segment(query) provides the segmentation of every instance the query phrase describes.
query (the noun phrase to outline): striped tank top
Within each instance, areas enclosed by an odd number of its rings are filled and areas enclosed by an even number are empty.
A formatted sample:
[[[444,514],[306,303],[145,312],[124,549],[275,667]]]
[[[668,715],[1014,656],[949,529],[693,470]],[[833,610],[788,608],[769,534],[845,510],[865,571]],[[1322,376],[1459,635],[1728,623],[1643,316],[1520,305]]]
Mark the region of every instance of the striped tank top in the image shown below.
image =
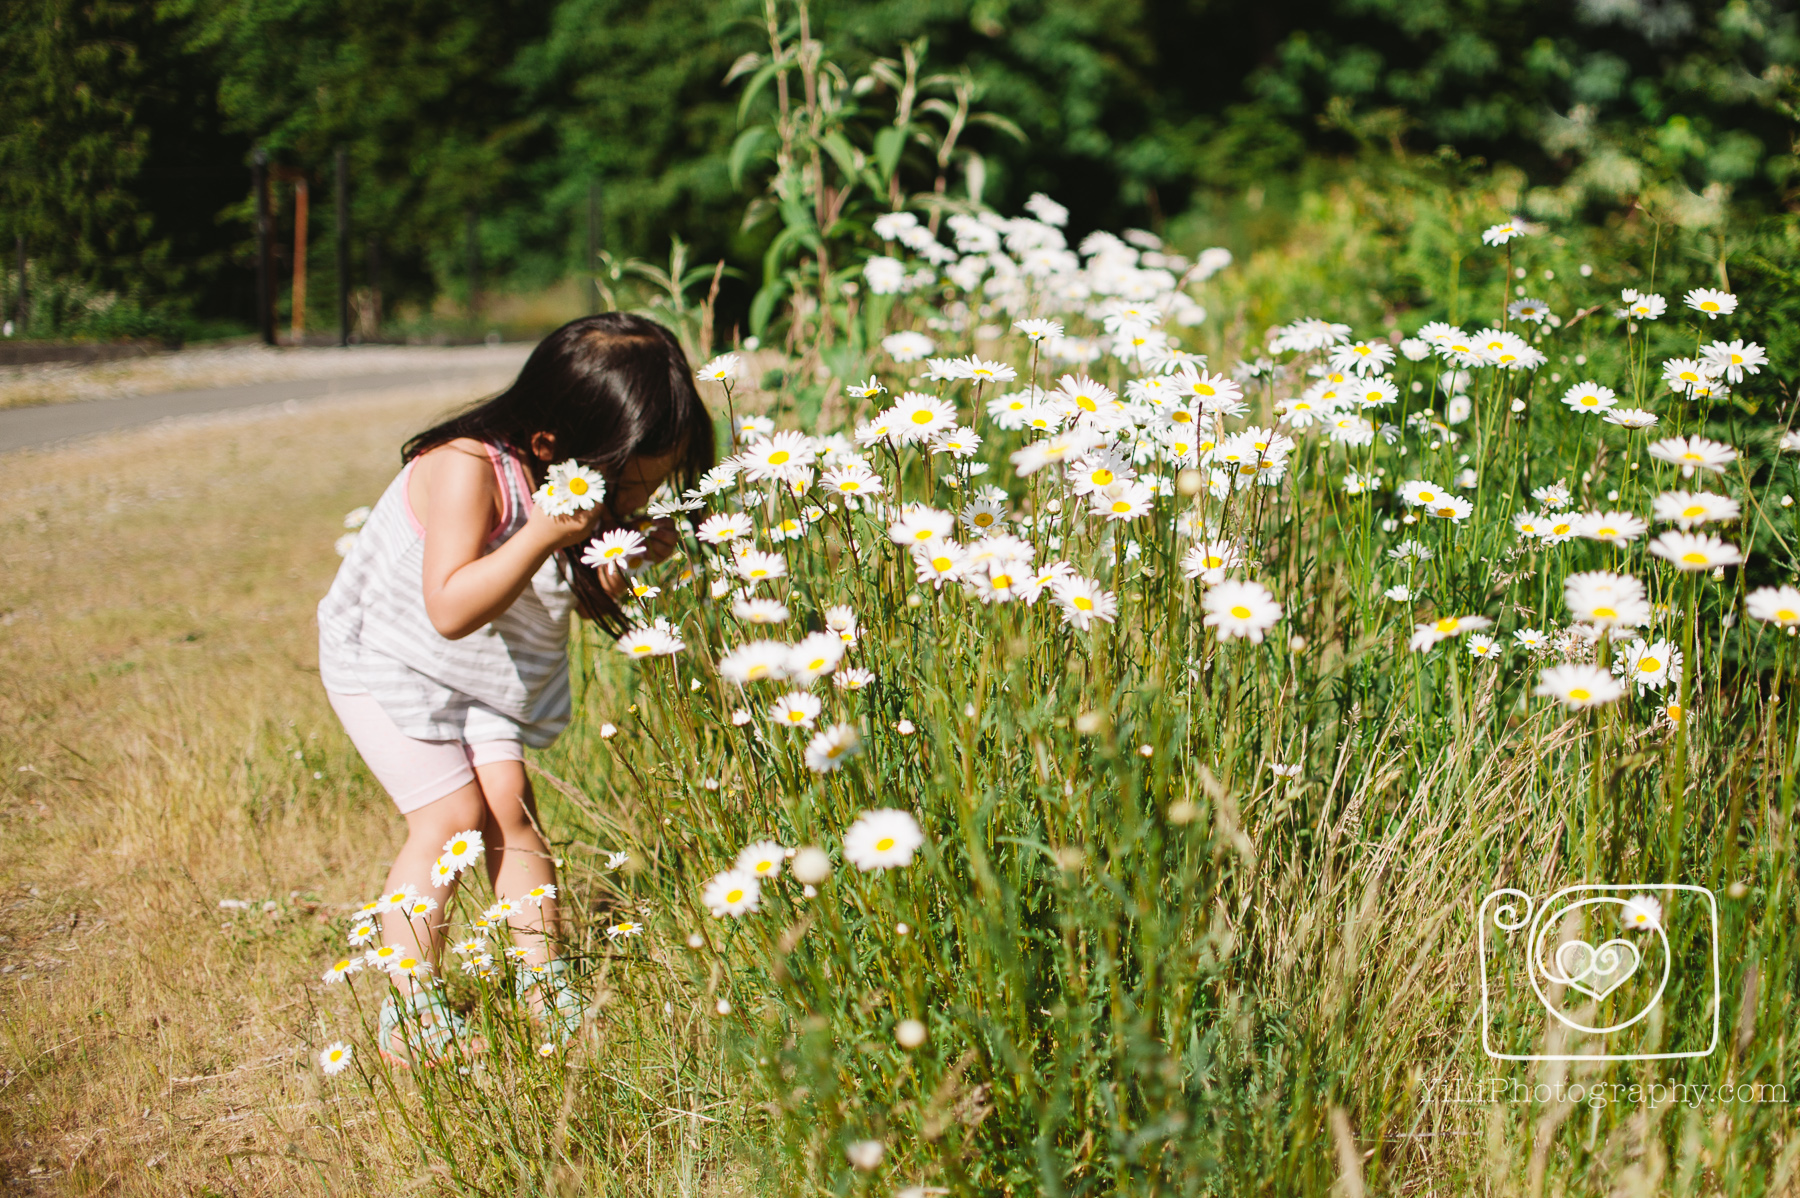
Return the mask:
[[[402,732],[416,739],[479,742],[514,738],[534,747],[549,746],[570,720],[571,706],[567,646],[573,599],[560,554],[551,554],[510,608],[467,637],[451,641],[437,632],[426,613],[423,592],[424,527],[411,505],[407,487],[414,463],[409,463],[386,489],[351,546],[330,589],[318,608],[321,678],[328,692],[371,695]],[[483,552],[491,552],[525,525],[531,512],[531,484],[519,460],[499,445],[486,444],[502,496],[502,515]]]

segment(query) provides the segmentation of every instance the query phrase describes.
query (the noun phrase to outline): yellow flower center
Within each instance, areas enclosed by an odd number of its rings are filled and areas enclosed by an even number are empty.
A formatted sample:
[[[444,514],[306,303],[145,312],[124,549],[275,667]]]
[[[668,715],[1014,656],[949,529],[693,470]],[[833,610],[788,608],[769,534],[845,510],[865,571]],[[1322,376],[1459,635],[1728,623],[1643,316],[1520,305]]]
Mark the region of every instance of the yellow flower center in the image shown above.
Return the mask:
[[[1661,663],[1658,659],[1651,657],[1640,658],[1638,666],[1640,672],[1645,673],[1653,673],[1661,669]]]
[[[1097,412],[1098,406],[1094,399],[1085,395],[1077,397],[1076,402],[1078,407],[1084,411],[1090,413]]]
[[[846,492],[853,492],[859,489],[860,484],[854,480],[844,480],[839,485],[840,490]]]
[[[460,855],[467,851],[467,842],[463,840],[457,840],[452,843],[451,852],[456,855]]]
[[[1006,574],[995,575],[991,580],[991,585],[996,590],[1002,590],[1009,589],[1013,582],[1011,576]]]
[[[876,842],[875,847],[878,852],[886,852],[892,850],[895,846],[896,842],[894,838],[890,837],[883,837]]]
[[[1596,618],[1605,619],[1609,619],[1616,618],[1617,614],[1616,609],[1610,607],[1602,606],[1594,609],[1593,613]]]
[[[1586,688],[1580,687],[1576,687],[1571,689],[1569,693],[1571,698],[1575,700],[1584,702],[1589,700],[1592,696],[1591,692]]]
[[[1682,556],[1681,561],[1685,564],[1700,566],[1707,564],[1707,558],[1705,554],[1696,551],[1687,553]]]
[[[1094,609],[1094,604],[1091,598],[1084,596],[1076,596],[1073,601],[1073,605],[1077,610],[1084,611],[1090,611]]]
[[[734,888],[725,894],[725,900],[727,904],[735,904],[741,901],[744,896],[744,891],[740,888]]]
[[[1435,514],[1441,518],[1448,518],[1456,515],[1456,509],[1449,506],[1444,506],[1435,509]]]
[[[933,415],[929,410],[922,409],[912,414],[911,421],[917,425],[923,425],[931,422]]]
[[[1251,610],[1245,605],[1239,604],[1230,608],[1230,613],[1233,617],[1241,620],[1250,618],[1252,614]]]
[[[1800,620],[1800,614],[1791,609],[1785,608],[1776,611],[1776,620],[1783,623],[1789,623]]]
[[[1114,513],[1124,514],[1131,510],[1131,504],[1123,500],[1116,500],[1111,507]]]
[[[1204,396],[1212,396],[1216,394],[1215,388],[1207,383],[1201,382],[1194,385],[1193,390],[1196,394]]]
[[[1222,557],[1213,555],[1209,555],[1203,558],[1204,564],[1209,568],[1216,568],[1221,567],[1224,563]]]
[[[785,450],[776,450],[769,454],[768,459],[769,464],[776,465],[781,465],[786,463],[790,458],[790,453]]]
[[[1701,310],[1710,312],[1720,310],[1720,306],[1718,302],[1710,299],[1702,302],[1699,306]]]
[[[814,658],[807,666],[809,671],[818,671],[823,669],[826,663],[825,658]]]
[[[993,517],[990,513],[982,512],[975,515],[972,522],[978,527],[989,527],[993,522]]]
[[[1419,496],[1421,503],[1429,504],[1435,501],[1435,494],[1429,491],[1420,491]]]
[[[1567,533],[1571,530],[1572,526],[1566,522],[1553,525],[1552,531],[1554,535],[1563,535]]]
[[[1455,632],[1460,622],[1459,618],[1451,617],[1439,619],[1434,626],[1435,630],[1441,634],[1449,634]]]
[[[1701,505],[1695,504],[1684,508],[1682,512],[1682,516],[1687,519],[1696,519],[1705,515],[1706,509]]]
[[[767,860],[763,860],[756,863],[754,870],[757,874],[765,874],[769,872],[773,869],[773,862]]]
[[[1108,486],[1114,481],[1115,476],[1114,472],[1108,469],[1102,468],[1094,471],[1090,480],[1097,486]]]
[[[932,568],[940,573],[947,572],[953,565],[952,559],[946,556],[938,556],[931,559]]]
[[[747,673],[747,677],[752,680],[756,680],[766,676],[769,671],[769,667],[765,664],[759,663],[751,666]]]
[[[806,717],[805,713],[797,708],[789,711],[788,716],[790,722],[801,723],[805,721]]]

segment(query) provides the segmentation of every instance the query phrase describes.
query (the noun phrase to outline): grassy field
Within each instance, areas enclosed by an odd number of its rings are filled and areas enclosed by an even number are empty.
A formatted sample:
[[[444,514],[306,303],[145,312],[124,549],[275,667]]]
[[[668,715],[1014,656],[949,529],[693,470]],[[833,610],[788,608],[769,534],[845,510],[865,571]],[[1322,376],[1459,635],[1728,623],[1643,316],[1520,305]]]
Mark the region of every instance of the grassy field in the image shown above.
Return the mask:
[[[10,458],[0,484],[0,797],[10,850],[0,862],[0,1160],[8,1185],[23,1193],[351,1193],[405,1186],[414,1166],[392,1158],[369,1107],[350,1087],[323,1086],[309,1055],[323,1040],[313,1005],[321,962],[340,937],[327,921],[377,888],[404,827],[339,730],[318,687],[312,609],[337,567],[332,545],[345,510],[373,500],[394,470],[399,442],[431,415],[499,383],[498,377],[456,386],[411,388],[283,414],[232,417]]]

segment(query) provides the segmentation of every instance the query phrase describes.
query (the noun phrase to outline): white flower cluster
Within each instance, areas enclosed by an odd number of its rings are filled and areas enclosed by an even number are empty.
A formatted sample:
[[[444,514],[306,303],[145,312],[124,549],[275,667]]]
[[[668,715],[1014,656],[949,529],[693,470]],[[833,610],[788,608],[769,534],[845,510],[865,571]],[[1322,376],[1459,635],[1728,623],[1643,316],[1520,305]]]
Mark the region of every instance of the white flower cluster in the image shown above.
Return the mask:
[[[572,459],[549,467],[545,482],[533,493],[534,504],[547,516],[565,516],[593,509],[605,499],[606,481],[597,472]]]
[[[797,849],[786,848],[772,840],[759,840],[742,848],[732,866],[711,878],[702,889],[701,900],[714,917],[740,917],[761,908],[764,888],[782,877],[784,861],[805,898],[813,897],[832,872],[831,857],[822,849],[810,846]],[[843,852],[846,860],[863,872],[882,871],[910,866],[926,838],[916,818],[908,812],[890,807],[862,812],[843,835]]]

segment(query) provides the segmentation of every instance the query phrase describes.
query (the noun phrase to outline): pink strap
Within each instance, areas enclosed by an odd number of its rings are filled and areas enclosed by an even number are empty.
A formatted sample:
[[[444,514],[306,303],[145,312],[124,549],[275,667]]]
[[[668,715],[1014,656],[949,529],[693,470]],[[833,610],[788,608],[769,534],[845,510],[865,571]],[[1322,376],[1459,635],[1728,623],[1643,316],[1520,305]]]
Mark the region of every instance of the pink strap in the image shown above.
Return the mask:
[[[508,486],[507,463],[511,463],[514,472],[526,494],[531,493],[528,480],[516,458],[500,449],[496,444],[483,442],[495,472],[497,485],[502,499],[502,511],[497,524],[486,540],[490,544],[503,535],[511,524],[516,508],[513,490]],[[410,476],[417,459],[406,464],[402,472],[402,492],[404,512],[416,535],[424,536],[426,529],[411,503],[410,490]]]
[[[410,476],[417,459],[406,464],[402,472],[402,491],[404,512],[416,535],[423,537],[425,533],[425,526],[415,513],[410,496]]]
[[[515,515],[515,506],[512,489],[507,485],[506,462],[512,462],[517,465],[515,457],[501,450],[499,446],[493,443],[483,443],[486,449],[496,473],[496,482],[502,497],[503,505],[498,525],[488,539],[490,543],[500,536],[508,529]]]

